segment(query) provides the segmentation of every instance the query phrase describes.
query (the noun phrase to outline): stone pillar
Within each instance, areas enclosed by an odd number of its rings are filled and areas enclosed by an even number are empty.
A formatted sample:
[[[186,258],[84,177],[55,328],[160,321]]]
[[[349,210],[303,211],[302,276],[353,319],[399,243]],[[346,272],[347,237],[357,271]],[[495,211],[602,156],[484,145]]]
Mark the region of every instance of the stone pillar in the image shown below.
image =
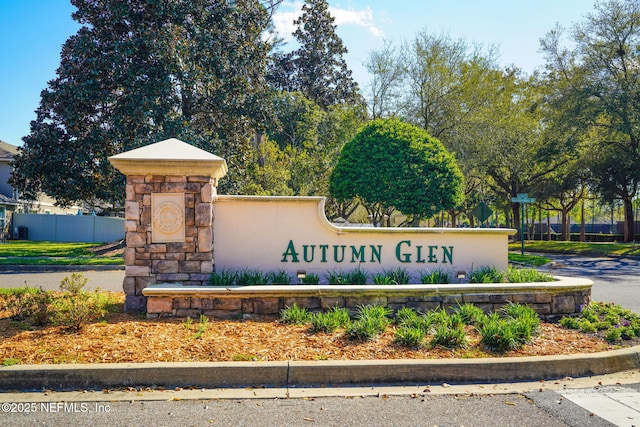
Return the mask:
[[[146,298],[142,294],[142,289],[152,284],[165,282],[172,283],[178,282],[187,285],[202,285],[207,283],[213,270],[213,216],[212,203],[216,193],[217,181],[227,173],[226,161],[220,158],[176,139],[171,139],[109,157],[111,164],[126,175],[125,225],[126,245],[124,256],[126,270],[123,288],[126,296],[125,312],[146,311]]]

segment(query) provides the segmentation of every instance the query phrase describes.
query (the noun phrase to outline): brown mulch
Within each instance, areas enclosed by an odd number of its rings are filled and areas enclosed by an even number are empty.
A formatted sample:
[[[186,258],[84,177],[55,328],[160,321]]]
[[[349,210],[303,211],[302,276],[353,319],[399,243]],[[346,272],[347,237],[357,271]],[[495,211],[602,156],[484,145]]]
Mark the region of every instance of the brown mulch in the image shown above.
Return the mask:
[[[468,348],[455,351],[431,346],[420,349],[410,349],[394,344],[394,328],[390,327],[384,334],[370,342],[356,342],[345,339],[341,331],[331,334],[311,334],[306,326],[292,326],[280,323],[274,318],[250,320],[222,320],[210,319],[202,335],[198,336],[198,320],[194,319],[190,325],[185,319],[147,319],[141,316],[119,313],[109,315],[106,322],[89,324],[78,332],[65,331],[59,327],[32,327],[27,331],[24,322],[11,321],[9,312],[0,310],[0,362],[7,359],[18,359],[20,364],[93,363],[208,361],[257,360],[262,361],[321,360],[410,359],[429,359],[561,355],[598,352],[619,348],[619,345],[612,345],[597,336],[565,329],[555,324],[543,323],[540,334],[529,344],[518,350],[500,354],[493,354],[481,347],[478,334],[470,327],[468,331],[470,342]],[[622,345],[634,345],[632,341],[625,341]]]

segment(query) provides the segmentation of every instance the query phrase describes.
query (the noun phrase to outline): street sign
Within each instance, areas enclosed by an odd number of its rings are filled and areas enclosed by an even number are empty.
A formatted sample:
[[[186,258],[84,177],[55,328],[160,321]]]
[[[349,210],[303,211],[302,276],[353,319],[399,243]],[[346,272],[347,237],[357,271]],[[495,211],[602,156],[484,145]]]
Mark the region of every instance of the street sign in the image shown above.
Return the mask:
[[[516,195],[518,196],[517,197],[510,199],[515,203],[535,203],[535,198],[530,198],[527,193],[520,193]]]
[[[520,231],[521,239],[521,254],[524,255],[524,234],[525,230],[524,213],[525,204],[531,203],[535,203],[535,198],[530,198],[527,193],[518,193],[516,197],[511,199],[513,203],[519,203],[521,206],[521,233]]]
[[[476,219],[481,223],[485,222],[493,213],[493,212],[487,204],[483,202],[480,202],[471,212]]]

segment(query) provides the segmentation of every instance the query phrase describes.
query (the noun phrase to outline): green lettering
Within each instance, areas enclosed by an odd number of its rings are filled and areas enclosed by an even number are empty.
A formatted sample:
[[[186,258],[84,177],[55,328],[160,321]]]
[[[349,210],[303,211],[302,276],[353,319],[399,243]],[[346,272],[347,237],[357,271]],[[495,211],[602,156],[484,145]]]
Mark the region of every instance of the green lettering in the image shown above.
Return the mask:
[[[354,246],[350,246],[351,250],[351,261],[349,261],[353,263],[356,262],[364,263],[365,261],[365,246],[361,246],[358,248]]]
[[[292,260],[291,261],[295,263],[299,262],[298,256],[298,252],[295,251],[295,248],[292,240],[290,240],[286,250],[283,254],[283,258],[282,258],[281,262],[288,262],[287,257],[291,256]]]
[[[313,262],[315,250],[316,245],[303,245],[303,257],[305,262]],[[310,246],[311,250],[311,258],[309,259],[307,255],[307,251]]]
[[[435,253],[433,252],[439,247],[437,246],[431,246],[430,244],[429,249],[428,263],[437,263],[437,257]]]
[[[417,246],[416,245],[417,252],[417,256],[416,263],[425,263],[426,261],[426,260],[422,258],[422,253],[421,255],[422,247],[421,245]]]
[[[321,253],[321,261],[322,263],[326,263],[327,261],[327,250],[329,246],[327,245],[320,245]]]
[[[411,246],[411,242],[408,240],[403,240],[398,243],[396,247],[396,257],[399,261],[403,263],[407,263],[411,262],[411,255],[407,253],[401,253],[403,243],[404,244],[405,244],[409,247]]]
[[[451,264],[452,264],[453,251],[454,247],[452,246],[446,247],[442,246],[443,254],[443,258],[442,263],[447,263],[447,258],[450,265]]]
[[[370,245],[371,251],[371,261],[369,262],[376,262],[376,258],[378,263],[381,263],[381,253],[382,245],[378,245],[377,247],[373,245]]]
[[[344,261],[344,258],[346,245],[333,245],[334,253],[334,257],[333,257],[335,262],[340,263]],[[341,256],[339,260],[338,257],[338,248],[341,248],[342,250]]]

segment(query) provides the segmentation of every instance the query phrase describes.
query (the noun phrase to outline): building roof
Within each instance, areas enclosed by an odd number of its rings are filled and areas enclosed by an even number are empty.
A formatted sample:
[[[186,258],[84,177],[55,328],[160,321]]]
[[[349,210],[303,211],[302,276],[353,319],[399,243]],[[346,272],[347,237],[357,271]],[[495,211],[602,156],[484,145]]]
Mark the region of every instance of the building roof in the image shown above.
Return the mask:
[[[18,147],[5,142],[0,140],[0,160],[5,159],[7,159],[11,160],[16,154],[18,154],[19,149]]]
[[[17,205],[21,204],[18,200],[8,197],[2,194],[0,194],[0,205]]]

